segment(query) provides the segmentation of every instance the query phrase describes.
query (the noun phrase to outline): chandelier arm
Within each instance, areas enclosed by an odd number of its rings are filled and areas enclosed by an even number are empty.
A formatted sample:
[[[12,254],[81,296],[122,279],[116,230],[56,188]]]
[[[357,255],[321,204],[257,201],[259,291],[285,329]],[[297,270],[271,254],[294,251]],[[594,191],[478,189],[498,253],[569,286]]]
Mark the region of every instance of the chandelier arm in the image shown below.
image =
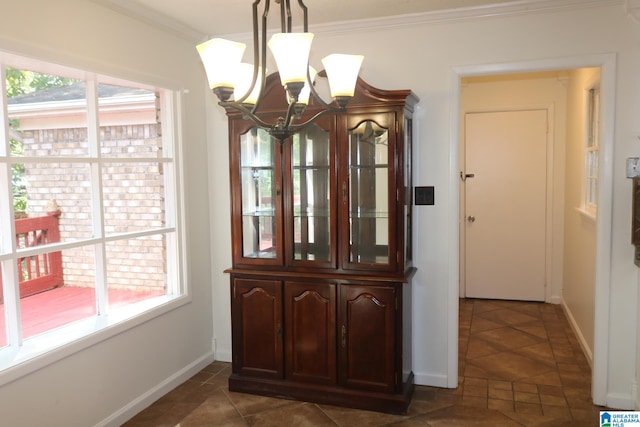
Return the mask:
[[[298,0],[298,3],[300,7],[303,11],[303,32],[308,32],[308,19],[307,8],[305,4],[304,5],[303,0]]]
[[[260,95],[256,103],[251,110],[252,114],[255,114],[265,89],[266,85],[267,48],[267,24],[270,5],[270,0],[266,0],[264,11],[262,16],[261,43],[258,40],[257,20],[254,29],[254,76],[257,76],[259,68],[257,64],[261,63],[261,80],[260,82],[261,86]]]
[[[287,109],[286,117],[284,121],[284,124],[287,129],[291,128],[291,124],[295,115],[295,104],[296,104],[295,100],[292,100],[289,104],[288,108]]]
[[[331,102],[327,103],[320,95],[316,90],[314,85],[311,79],[310,73],[307,66],[307,84],[309,85],[310,91],[312,95],[323,107],[327,109],[331,109],[332,107],[330,106]]]
[[[235,101],[240,104],[249,97],[253,90],[257,81],[258,69],[257,65],[259,60],[258,39],[258,5],[263,0],[254,0],[252,5],[253,29],[254,57],[254,67],[252,79],[252,82],[245,94]],[[266,0],[265,9],[265,14],[268,14],[269,0]]]
[[[292,30],[292,19],[290,5],[290,0],[281,0],[281,25],[283,33],[290,33]]]
[[[300,131],[312,124],[320,118],[328,114],[344,112],[344,108],[331,108],[320,111],[306,121],[302,123],[292,125],[288,126],[292,134]]]
[[[243,114],[243,117],[248,119],[255,123],[260,127],[268,130],[274,126],[274,125],[264,121],[254,113],[252,109],[247,108],[246,105],[235,101],[226,101],[217,103],[225,109],[230,108],[239,111]]]

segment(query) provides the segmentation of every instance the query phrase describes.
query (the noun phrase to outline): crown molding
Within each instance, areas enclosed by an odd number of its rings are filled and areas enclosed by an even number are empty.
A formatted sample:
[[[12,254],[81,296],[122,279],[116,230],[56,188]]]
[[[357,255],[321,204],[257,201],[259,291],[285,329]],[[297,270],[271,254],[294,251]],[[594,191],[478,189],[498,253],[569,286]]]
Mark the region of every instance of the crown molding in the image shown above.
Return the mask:
[[[626,10],[632,17],[640,22],[640,0],[519,0],[510,2],[463,8],[418,13],[366,19],[343,21],[338,21],[326,24],[314,24],[313,29],[314,33],[341,33],[372,30],[438,23],[471,20],[493,17],[519,15],[534,13],[581,9],[619,5],[626,5]],[[201,32],[172,18],[128,0],[89,0],[101,5],[169,32],[175,35],[193,42],[200,42],[212,35]],[[219,34],[226,37],[243,39],[249,37],[246,32],[233,34]]]
[[[493,17],[520,15],[567,10],[573,10],[620,5],[624,4],[625,0],[518,0],[511,2],[471,7],[393,16],[349,21],[343,21],[327,24],[316,24],[313,28],[315,33],[325,32],[330,33],[361,31],[451,22],[467,21]],[[639,3],[640,10],[640,0],[626,0],[626,1]]]
[[[182,38],[192,41],[200,41],[207,37],[201,32],[170,17],[143,6],[138,3],[127,0],[89,0],[95,3],[130,17],[133,18]]]

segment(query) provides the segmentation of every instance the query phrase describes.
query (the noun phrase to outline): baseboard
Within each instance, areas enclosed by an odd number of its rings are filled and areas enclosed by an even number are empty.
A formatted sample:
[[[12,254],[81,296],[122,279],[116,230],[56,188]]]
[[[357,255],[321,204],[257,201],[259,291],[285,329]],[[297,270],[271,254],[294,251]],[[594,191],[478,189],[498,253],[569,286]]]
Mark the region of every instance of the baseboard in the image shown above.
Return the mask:
[[[585,339],[575,319],[565,301],[562,298],[561,306],[574,333],[591,368],[593,371],[593,353],[587,344]]]
[[[558,305],[558,304],[562,304],[563,302],[562,298],[558,296],[551,296],[548,302],[548,303]]]
[[[158,399],[166,394],[173,389],[187,380],[208,365],[214,361],[214,354],[211,352],[204,355],[174,374],[169,377],[131,402],[101,421],[96,424],[96,427],[118,427],[149,406]]]
[[[215,354],[215,359],[216,361],[225,362],[232,362],[232,355],[231,351],[216,351]]]
[[[218,349],[217,343],[217,339],[213,338],[212,346],[214,353],[215,359],[216,361],[225,362],[231,362],[232,360],[232,352],[230,348],[225,349],[221,351],[221,350]]]
[[[444,388],[448,388],[447,375],[439,374],[414,372],[414,384],[428,386]]]

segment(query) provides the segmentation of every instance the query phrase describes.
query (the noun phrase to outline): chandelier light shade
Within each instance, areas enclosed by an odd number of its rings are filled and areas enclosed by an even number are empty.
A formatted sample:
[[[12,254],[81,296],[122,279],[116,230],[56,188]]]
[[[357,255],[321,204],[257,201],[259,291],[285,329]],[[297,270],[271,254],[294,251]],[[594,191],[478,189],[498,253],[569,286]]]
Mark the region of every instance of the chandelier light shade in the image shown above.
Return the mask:
[[[280,21],[281,31],[272,35],[268,43],[266,41],[266,29],[271,0],[253,0],[253,64],[240,63],[247,45],[219,38],[214,38],[198,45],[197,50],[202,60],[210,87],[217,96],[222,107],[239,111],[247,118],[266,130],[280,142],[309,125],[325,114],[343,111],[354,94],[355,87],[363,56],[359,55],[332,54],[322,60],[326,73],[332,99],[328,101],[323,100],[314,87],[316,72],[309,64],[309,57],[314,34],[308,32],[307,8],[301,0],[296,0],[303,13],[303,32],[292,32],[290,0],[274,0],[280,7]],[[272,54],[279,72],[281,82],[287,94],[288,109],[285,117],[279,117],[275,123],[266,122],[257,113],[261,95],[264,90],[266,79],[266,57],[267,45]],[[302,121],[302,114],[312,97],[323,109],[305,121]],[[259,14],[258,7],[263,2],[263,11]],[[262,16],[260,26],[258,16]]]
[[[354,96],[356,82],[361,64],[364,58],[362,55],[332,54],[322,59],[322,62],[328,77],[331,95],[333,98],[344,97],[350,98]]]
[[[304,83],[307,79],[307,72],[310,49],[314,34],[310,33],[276,33],[270,39],[268,45],[276,62],[280,75],[282,85],[285,86],[290,83]]]
[[[237,77],[234,89],[234,99],[241,99],[245,94],[250,93],[241,103],[251,106],[257,104],[263,82],[259,81],[254,86],[252,91],[249,92],[252,82],[254,70],[254,66],[252,64],[244,63],[239,63],[237,70]],[[262,78],[262,68],[258,67],[258,77]]]
[[[237,70],[243,55],[246,48],[245,44],[231,41],[219,38],[213,38],[197,46],[197,50],[203,62],[210,88],[228,87],[232,88],[236,85]]]
[[[302,105],[307,106],[308,104],[311,93],[311,88],[305,77],[304,87],[301,90],[300,94],[299,94],[297,103]],[[313,67],[309,66],[309,80],[311,84],[315,84],[315,79],[317,75],[317,71]]]

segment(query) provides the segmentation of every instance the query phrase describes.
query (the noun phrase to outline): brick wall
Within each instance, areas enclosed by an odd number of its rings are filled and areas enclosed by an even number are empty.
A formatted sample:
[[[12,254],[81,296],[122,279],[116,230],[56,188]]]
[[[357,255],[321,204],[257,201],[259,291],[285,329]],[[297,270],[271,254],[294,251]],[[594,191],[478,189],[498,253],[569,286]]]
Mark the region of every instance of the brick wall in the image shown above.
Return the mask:
[[[165,226],[164,189],[162,164],[158,162],[124,162],[118,159],[141,157],[149,158],[160,157],[162,148],[157,124],[105,126],[101,130],[102,159],[109,159],[100,172],[103,185],[103,192],[105,235],[110,236],[121,233]],[[62,214],[60,218],[61,242],[90,238],[94,235],[93,228],[91,187],[92,165],[84,162],[69,162],[61,157],[60,163],[50,158],[59,156],[88,156],[87,130],[83,128],[27,130],[21,134],[26,157],[47,156],[47,162],[24,164],[28,198],[28,216],[37,216],[45,214],[52,199],[56,201]],[[160,290],[165,288],[165,240],[162,236],[139,239],[123,239],[107,243],[106,249],[107,282],[110,289]],[[82,248],[63,250],[63,270],[65,286],[93,287],[95,283],[95,257],[94,248],[90,245]]]

